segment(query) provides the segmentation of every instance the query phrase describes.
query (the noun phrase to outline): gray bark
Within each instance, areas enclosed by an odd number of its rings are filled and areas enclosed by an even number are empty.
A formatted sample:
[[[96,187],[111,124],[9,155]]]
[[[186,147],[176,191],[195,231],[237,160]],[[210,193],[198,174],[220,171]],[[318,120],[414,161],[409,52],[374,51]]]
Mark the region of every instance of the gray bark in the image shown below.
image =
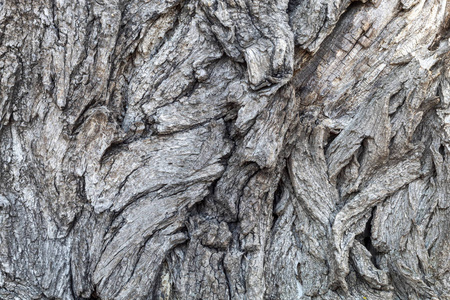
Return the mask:
[[[0,0],[0,299],[450,299],[450,108],[449,33],[450,3],[445,0],[387,0],[383,1],[317,0],[72,0]]]

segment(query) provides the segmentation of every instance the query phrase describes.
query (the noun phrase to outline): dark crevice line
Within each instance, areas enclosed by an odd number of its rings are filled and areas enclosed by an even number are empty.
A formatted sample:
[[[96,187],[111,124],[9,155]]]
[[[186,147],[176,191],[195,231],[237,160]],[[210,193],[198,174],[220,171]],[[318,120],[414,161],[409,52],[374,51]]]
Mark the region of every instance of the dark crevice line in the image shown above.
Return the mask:
[[[327,157],[326,154],[330,146],[337,137],[338,136],[340,132],[338,132],[330,130],[328,134],[328,137],[325,145],[323,149],[323,151],[325,155],[325,157]]]
[[[273,219],[272,221],[271,230],[269,231],[273,232],[275,228],[275,226],[279,217],[279,216],[276,212],[276,208],[278,204],[281,200],[284,193],[283,188],[282,178],[281,177],[278,183],[276,191],[274,193],[273,205],[272,210],[272,215]]]
[[[361,241],[364,246],[371,254],[371,258],[370,258],[373,264],[376,268],[381,269],[376,260],[379,255],[379,253],[375,247],[372,242],[372,224],[373,220],[376,210],[376,205],[372,210],[369,218],[366,223],[365,228],[362,234],[358,235]]]
[[[51,6],[52,14],[52,18],[56,33],[59,42],[60,39],[60,36],[59,23],[56,18],[56,13],[57,9],[56,4],[56,0],[51,0]]]
[[[122,148],[124,148],[128,147],[128,144],[123,141],[117,141],[119,142],[114,142],[109,145],[104,151],[101,156],[99,162],[100,160],[100,165],[103,165],[107,159],[108,160],[111,157],[117,154],[123,150],[127,150]]]
[[[70,257],[69,260],[69,280],[68,285],[69,283],[69,288],[71,295],[73,298],[74,299],[78,299],[78,298],[75,292],[74,285],[73,273],[72,262],[72,257]]]
[[[131,176],[136,172],[144,166],[142,166],[140,165],[134,169],[128,174],[126,176],[122,182],[118,185],[118,189],[116,195],[115,193],[116,198],[121,192],[130,177]]]
[[[73,136],[77,135],[79,130],[87,119],[88,117],[87,113],[91,108],[95,108],[98,104],[95,98],[94,98],[90,100],[90,101],[83,109],[75,121],[70,127],[70,135]]]
[[[71,110],[77,106],[74,104],[80,104],[73,100],[74,94],[81,85],[80,83],[75,83],[75,77],[79,75],[85,61],[89,55],[89,44],[91,40],[91,36],[95,26],[94,25],[98,19],[94,17],[90,17],[91,14],[88,5],[86,5],[86,10],[87,14],[86,21],[87,21],[86,28],[86,33],[84,37],[83,46],[83,51],[82,51],[79,59],[75,65],[72,69],[69,75],[69,89],[67,93],[66,104],[64,108],[63,107],[63,112],[67,112]],[[57,1],[53,0],[51,1]],[[90,77],[89,80],[90,83]]]

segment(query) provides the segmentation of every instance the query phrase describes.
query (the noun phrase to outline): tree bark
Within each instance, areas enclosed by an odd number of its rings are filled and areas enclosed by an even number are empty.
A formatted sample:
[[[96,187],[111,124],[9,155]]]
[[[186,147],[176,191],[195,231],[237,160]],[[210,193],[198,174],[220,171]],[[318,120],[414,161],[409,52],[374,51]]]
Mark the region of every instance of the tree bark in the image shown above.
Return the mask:
[[[383,1],[317,0],[72,0],[0,0],[0,299],[395,299],[450,299],[450,60],[449,29],[450,3],[445,0],[387,0]]]

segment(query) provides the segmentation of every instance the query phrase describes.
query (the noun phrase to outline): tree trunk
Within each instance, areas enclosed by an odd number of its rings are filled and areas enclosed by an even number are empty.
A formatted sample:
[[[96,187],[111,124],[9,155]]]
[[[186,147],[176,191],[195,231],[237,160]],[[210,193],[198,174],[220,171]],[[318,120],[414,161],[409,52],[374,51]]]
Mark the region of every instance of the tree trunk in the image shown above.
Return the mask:
[[[0,299],[357,299],[450,299],[450,59],[449,32],[450,0],[387,0],[383,1],[319,0],[6,0],[0,2]]]

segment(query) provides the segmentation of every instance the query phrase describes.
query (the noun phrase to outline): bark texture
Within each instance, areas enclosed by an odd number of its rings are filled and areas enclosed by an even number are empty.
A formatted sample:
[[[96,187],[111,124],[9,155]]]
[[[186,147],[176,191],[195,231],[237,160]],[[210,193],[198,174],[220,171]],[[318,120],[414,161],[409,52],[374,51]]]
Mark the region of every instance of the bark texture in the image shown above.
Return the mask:
[[[289,0],[0,0],[0,299],[249,299],[450,299],[450,61],[449,30],[450,2],[443,0]]]

